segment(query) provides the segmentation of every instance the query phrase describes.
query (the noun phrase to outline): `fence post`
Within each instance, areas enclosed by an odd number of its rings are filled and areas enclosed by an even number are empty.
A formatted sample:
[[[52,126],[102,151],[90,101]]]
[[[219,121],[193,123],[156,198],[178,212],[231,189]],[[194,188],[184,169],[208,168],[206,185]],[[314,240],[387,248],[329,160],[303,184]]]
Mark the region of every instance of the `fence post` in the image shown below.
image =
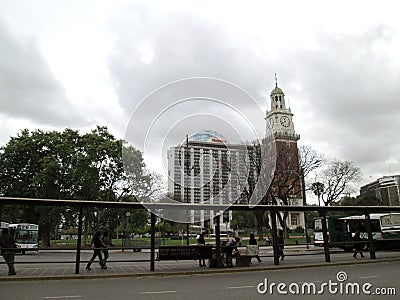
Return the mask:
[[[154,213],[152,211],[151,213],[151,237],[150,246],[151,250],[150,255],[150,271],[153,272],[155,271],[155,229],[156,217]]]
[[[81,205],[79,208],[78,227],[78,236],[76,250],[76,257],[75,274],[79,274],[80,264],[81,245],[82,230],[83,218],[83,208]]]
[[[279,249],[277,233],[276,211],[275,209],[271,209],[270,214],[271,212],[271,216],[272,234],[273,249],[274,257],[274,265],[279,265]]]
[[[330,262],[330,251],[329,247],[328,230],[326,220],[326,214],[325,210],[319,212],[321,217],[323,234],[324,246],[325,260],[326,262]]]
[[[366,224],[366,228],[368,236],[368,245],[371,259],[376,259],[375,246],[375,242],[373,239],[372,228],[371,221],[369,213],[369,211],[366,211],[365,214]]]

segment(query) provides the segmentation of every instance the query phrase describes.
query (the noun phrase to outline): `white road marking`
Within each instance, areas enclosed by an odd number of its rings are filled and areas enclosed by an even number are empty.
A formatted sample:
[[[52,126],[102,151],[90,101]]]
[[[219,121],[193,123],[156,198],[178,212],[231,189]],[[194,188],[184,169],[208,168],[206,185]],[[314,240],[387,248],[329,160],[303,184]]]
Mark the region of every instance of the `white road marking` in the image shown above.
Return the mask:
[[[177,291],[172,290],[170,291],[162,291],[146,292],[141,292],[141,294],[157,294],[170,293],[174,293]]]
[[[255,288],[255,286],[238,286],[236,287],[227,287],[227,289],[240,289],[251,288]]]
[[[65,299],[78,298],[82,298],[82,295],[73,295],[69,296],[52,296],[42,297],[42,299]]]

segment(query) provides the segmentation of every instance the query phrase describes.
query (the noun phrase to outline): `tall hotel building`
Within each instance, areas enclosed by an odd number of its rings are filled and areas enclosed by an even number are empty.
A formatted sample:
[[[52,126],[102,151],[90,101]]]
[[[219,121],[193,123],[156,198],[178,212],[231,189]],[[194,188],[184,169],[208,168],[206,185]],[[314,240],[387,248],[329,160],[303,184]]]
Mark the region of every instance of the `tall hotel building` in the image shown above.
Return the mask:
[[[241,185],[239,180],[245,180],[244,175],[241,179],[239,172],[231,172],[234,170],[244,169],[245,162],[240,159],[244,151],[240,151],[246,146],[232,145],[228,144],[226,140],[216,132],[211,130],[205,130],[190,137],[185,144],[171,147],[168,152],[168,189],[169,195],[177,201],[192,203],[209,204],[223,204],[228,207],[231,203],[236,203],[241,192]],[[214,218],[216,213],[222,213],[219,217],[222,230],[230,231],[229,224],[232,218],[232,211],[217,212],[204,210],[199,211],[193,210],[191,213],[191,223],[199,223],[204,228],[214,228]],[[238,177],[231,174],[239,174]]]

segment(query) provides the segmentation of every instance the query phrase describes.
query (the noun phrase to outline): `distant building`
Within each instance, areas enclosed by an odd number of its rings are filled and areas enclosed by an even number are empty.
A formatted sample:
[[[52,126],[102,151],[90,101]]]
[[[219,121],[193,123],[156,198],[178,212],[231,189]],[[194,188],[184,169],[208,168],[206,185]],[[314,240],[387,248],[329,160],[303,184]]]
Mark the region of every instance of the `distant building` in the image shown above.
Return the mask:
[[[365,196],[370,195],[375,197],[380,200],[382,206],[400,206],[400,196],[399,191],[400,179],[400,175],[395,175],[393,176],[385,176],[374,181],[360,188],[360,196]]]
[[[229,206],[237,201],[243,187],[238,182],[238,178],[234,177],[241,172],[235,172],[232,170],[238,170],[244,162],[241,158],[247,146],[229,144],[226,139],[214,131],[209,130],[205,130],[190,137],[186,143],[171,147],[168,152],[168,189],[169,195],[177,201],[192,203],[209,204],[225,204]],[[197,211],[193,210],[191,213],[191,223],[199,223],[204,228],[214,228],[214,211]],[[225,211],[220,216],[221,229],[225,231],[230,231],[229,223],[232,219],[232,211]]]

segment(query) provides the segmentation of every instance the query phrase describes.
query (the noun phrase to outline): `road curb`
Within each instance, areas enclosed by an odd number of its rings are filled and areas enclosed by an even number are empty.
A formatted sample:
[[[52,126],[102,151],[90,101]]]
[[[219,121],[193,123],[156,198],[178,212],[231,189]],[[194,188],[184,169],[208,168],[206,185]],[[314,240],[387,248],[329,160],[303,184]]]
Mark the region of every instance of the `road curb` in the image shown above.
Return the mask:
[[[78,280],[83,279],[87,280],[94,279],[117,278],[133,278],[156,277],[181,276],[192,276],[216,274],[236,273],[253,272],[275,271],[293,269],[321,268],[326,267],[363,264],[380,263],[386,263],[400,261],[399,257],[394,259],[370,260],[359,261],[333,262],[321,264],[322,263],[305,265],[273,266],[252,268],[244,267],[220,269],[209,269],[201,271],[182,271],[160,272],[154,272],[122,274],[100,274],[88,275],[84,274],[70,275],[50,276],[32,277],[0,277],[0,282],[9,281],[36,281],[59,280]]]

